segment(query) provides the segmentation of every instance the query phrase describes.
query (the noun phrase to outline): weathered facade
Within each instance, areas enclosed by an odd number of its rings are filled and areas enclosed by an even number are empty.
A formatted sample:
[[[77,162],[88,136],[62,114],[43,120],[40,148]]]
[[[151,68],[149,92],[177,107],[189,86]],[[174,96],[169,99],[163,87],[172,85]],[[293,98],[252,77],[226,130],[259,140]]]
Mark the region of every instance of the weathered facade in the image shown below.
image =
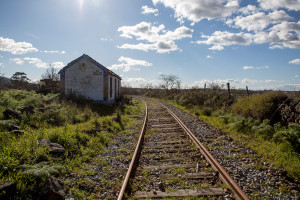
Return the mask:
[[[76,96],[94,100],[97,103],[102,103],[107,104],[114,103],[116,99],[120,97],[121,91],[120,92],[121,84],[121,77],[116,74],[99,63],[87,55],[83,54],[82,56],[72,61],[59,72],[60,76],[61,84],[61,88],[62,92],[66,95],[74,94]]]

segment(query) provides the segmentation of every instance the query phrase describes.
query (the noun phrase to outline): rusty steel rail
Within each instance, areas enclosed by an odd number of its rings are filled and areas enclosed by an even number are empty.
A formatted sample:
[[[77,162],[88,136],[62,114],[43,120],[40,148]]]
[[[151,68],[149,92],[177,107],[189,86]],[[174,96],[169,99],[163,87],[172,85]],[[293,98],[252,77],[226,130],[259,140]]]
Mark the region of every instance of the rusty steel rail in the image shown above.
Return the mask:
[[[126,175],[124,180],[120,191],[118,196],[118,200],[122,200],[124,196],[125,191],[128,184],[128,182],[134,167],[135,167],[137,161],[137,157],[141,150],[142,141],[143,139],[146,127],[146,125],[148,117],[148,110],[146,102],[143,101],[145,105],[145,112],[144,123],[139,137],[137,145],[135,150],[131,161]]]
[[[219,172],[220,178],[223,182],[224,183],[230,186],[230,187],[233,191],[234,195],[237,199],[244,200],[249,200],[249,199],[246,195],[225,170],[218,162],[209,152],[204,146],[196,137],[186,126],[172,111],[163,104],[161,102],[157,101],[162,106],[167,109],[167,110],[176,120],[189,136],[192,140],[195,143],[207,160],[215,170]]]

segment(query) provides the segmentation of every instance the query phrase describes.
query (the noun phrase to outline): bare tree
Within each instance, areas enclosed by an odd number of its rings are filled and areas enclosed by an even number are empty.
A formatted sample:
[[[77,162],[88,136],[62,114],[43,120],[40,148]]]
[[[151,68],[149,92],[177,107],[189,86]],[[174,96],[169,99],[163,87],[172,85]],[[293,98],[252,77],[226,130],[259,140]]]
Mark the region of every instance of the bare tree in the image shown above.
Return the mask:
[[[176,75],[171,74],[169,75],[161,74],[159,77],[159,78],[162,82],[160,86],[162,88],[166,90],[167,91],[174,89],[180,89],[181,85],[181,81],[179,77]]]
[[[55,68],[54,67],[51,63],[48,69],[47,67],[47,69],[44,74],[41,75],[42,79],[51,79],[53,81],[59,81],[59,77],[60,79],[58,72],[59,71]]]

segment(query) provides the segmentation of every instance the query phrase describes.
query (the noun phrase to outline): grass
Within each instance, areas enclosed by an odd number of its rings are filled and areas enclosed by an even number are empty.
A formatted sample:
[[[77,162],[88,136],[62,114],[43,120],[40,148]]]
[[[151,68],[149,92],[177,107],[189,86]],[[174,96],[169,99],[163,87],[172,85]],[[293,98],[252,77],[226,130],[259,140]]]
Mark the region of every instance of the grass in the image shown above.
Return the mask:
[[[120,108],[113,106],[98,105],[85,101],[67,101],[60,99],[58,95],[52,94],[44,95],[38,94],[33,91],[13,90],[8,90],[4,91],[0,91],[0,182],[15,182],[17,185],[17,192],[14,199],[31,199],[37,197],[31,192],[44,182],[48,177],[53,176],[62,178],[74,173],[77,177],[84,176],[90,176],[97,173],[95,169],[91,167],[90,163],[95,162],[100,166],[109,166],[100,158],[95,157],[103,151],[118,134],[133,134],[129,130],[135,127],[137,116],[141,116],[143,112],[143,104],[139,102],[131,100],[129,104],[125,104]],[[6,120],[2,114],[5,109],[10,108],[18,111],[18,107],[31,105],[35,107],[35,113],[31,115],[22,114],[22,120],[11,119]],[[47,148],[38,144],[38,139],[49,139],[51,142],[61,144],[65,150],[64,156],[59,157],[51,154]],[[75,186],[68,186],[68,180],[65,181],[70,192],[71,190],[76,198],[86,198],[86,188],[79,185]],[[25,134],[17,135],[12,135],[8,128],[12,124],[18,125]],[[84,180],[87,183],[91,180]]]
[[[171,101],[166,101],[169,103],[191,114],[210,125],[223,131],[235,141],[255,151],[267,161],[271,164],[286,171],[288,176],[298,182],[300,181],[300,167],[299,169],[300,157],[299,152],[300,125],[291,125],[286,128],[277,123],[272,126],[268,120],[264,120],[261,122],[250,117],[246,118],[235,114],[227,110],[221,109],[212,112],[211,115],[207,115],[202,112],[201,107],[196,106],[192,108],[179,105]]]

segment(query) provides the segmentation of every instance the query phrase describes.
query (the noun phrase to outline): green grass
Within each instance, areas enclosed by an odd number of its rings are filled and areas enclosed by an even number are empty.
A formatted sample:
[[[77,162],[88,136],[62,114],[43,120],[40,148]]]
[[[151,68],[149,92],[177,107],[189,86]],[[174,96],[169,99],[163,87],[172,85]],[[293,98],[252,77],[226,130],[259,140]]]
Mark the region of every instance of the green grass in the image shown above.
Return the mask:
[[[98,154],[104,151],[106,146],[109,145],[113,138],[122,133],[130,134],[127,129],[132,129],[135,125],[137,115],[140,116],[143,112],[143,103],[131,100],[129,104],[125,104],[119,109],[115,106],[96,105],[89,102],[76,102],[61,100],[58,95],[52,94],[44,95],[38,94],[33,91],[11,90],[0,91],[0,182],[17,182],[17,193],[14,199],[30,199],[35,197],[29,191],[41,184],[50,176],[54,176],[62,178],[69,174],[76,174],[80,176],[94,175],[96,171],[89,165]],[[21,122],[15,119],[5,120],[2,113],[5,109],[10,108],[18,111],[18,107],[31,105],[35,107],[35,113],[27,116],[24,112]],[[65,148],[65,152],[63,156],[59,157],[52,155],[47,148],[38,144],[38,139],[49,139],[51,142],[58,143]],[[19,136],[13,135],[8,130],[9,124],[19,125],[24,134]],[[69,190],[74,192],[78,198],[85,197],[86,191],[80,187],[72,186]],[[100,159],[96,160],[97,164],[105,166],[107,164]],[[38,111],[38,108],[47,108],[42,111]],[[97,129],[101,131],[92,131]]]

